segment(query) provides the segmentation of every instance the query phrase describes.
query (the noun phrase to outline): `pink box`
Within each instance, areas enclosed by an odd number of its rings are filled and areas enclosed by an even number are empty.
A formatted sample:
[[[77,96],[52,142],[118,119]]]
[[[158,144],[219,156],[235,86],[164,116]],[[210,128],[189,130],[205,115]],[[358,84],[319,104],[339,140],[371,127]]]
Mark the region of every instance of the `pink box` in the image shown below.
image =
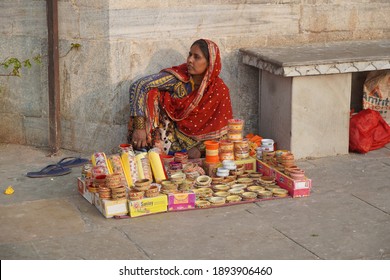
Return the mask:
[[[168,211],[180,211],[184,210],[193,209],[195,208],[195,203],[196,197],[195,193],[191,192],[187,192],[189,193],[178,193],[168,194]]]
[[[312,186],[312,180],[307,178],[304,180],[294,180],[286,175],[282,173],[277,170],[275,170],[276,175],[275,179],[277,183],[280,187],[285,189],[288,190],[290,195],[295,198],[296,197],[305,197],[310,195],[310,191]]]
[[[257,171],[257,172],[261,173],[265,176],[268,176],[275,177],[275,170],[271,167],[265,163],[257,159],[256,161]]]
[[[280,187],[285,189],[289,191],[289,195],[293,197],[305,197],[310,195],[312,184],[312,180],[307,178],[304,180],[294,180],[290,177],[274,168],[270,166],[259,160],[257,160],[257,171],[261,173],[266,176],[270,176],[275,178],[275,180]]]

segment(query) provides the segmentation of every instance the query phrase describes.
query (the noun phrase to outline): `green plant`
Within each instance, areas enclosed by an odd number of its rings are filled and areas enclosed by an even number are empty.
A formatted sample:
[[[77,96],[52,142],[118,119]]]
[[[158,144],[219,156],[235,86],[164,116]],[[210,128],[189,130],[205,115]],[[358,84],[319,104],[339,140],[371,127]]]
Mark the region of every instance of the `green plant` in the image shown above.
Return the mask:
[[[77,43],[71,43],[71,47],[70,48],[65,55],[61,56],[61,58],[65,57],[73,50],[77,50],[75,51],[81,50],[79,49],[83,46],[81,44]]]
[[[32,65],[30,59],[28,59],[21,61],[17,58],[13,57],[5,59],[3,62],[0,62],[0,66],[6,70],[10,67],[10,72],[9,72],[5,74],[0,73],[0,76],[15,76],[20,77],[21,75],[20,71],[23,67],[27,68],[31,68]],[[41,64],[41,57],[42,56],[38,55],[32,58],[33,61],[37,64]]]
[[[81,48],[81,44],[77,43],[71,43],[71,49],[74,49],[79,50]]]

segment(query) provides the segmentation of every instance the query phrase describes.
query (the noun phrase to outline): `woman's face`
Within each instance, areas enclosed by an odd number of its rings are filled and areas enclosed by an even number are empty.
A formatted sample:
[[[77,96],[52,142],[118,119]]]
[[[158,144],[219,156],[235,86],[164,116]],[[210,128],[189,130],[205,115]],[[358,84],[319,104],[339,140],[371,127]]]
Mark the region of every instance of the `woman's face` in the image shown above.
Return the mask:
[[[208,66],[208,62],[206,58],[201,50],[198,45],[193,45],[190,50],[187,60],[188,73],[191,75],[204,75]]]

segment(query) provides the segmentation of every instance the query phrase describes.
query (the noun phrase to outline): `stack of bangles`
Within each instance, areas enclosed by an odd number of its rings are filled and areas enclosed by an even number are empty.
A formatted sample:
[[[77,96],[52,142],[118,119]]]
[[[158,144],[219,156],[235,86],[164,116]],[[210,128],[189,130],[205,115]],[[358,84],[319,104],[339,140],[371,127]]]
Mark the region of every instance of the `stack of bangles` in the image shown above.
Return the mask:
[[[169,169],[172,170],[181,170],[182,168],[182,163],[174,161],[170,161],[172,162],[169,162]]]
[[[179,162],[183,164],[187,163],[188,161],[188,154],[185,152],[176,152],[174,155],[174,160],[175,162]]]
[[[205,173],[204,169],[197,164],[193,163],[189,162],[191,163],[184,164],[183,167],[183,172],[187,174],[188,173],[196,172],[200,174],[198,175],[204,175]]]

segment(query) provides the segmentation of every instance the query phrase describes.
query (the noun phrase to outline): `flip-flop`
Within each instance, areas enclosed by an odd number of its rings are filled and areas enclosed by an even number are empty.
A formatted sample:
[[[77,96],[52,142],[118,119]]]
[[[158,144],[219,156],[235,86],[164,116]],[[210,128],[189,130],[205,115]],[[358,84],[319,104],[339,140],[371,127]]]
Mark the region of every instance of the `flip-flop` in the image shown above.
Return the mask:
[[[49,177],[60,176],[68,174],[72,171],[70,170],[72,169],[64,167],[57,164],[52,164],[47,166],[41,170],[37,172],[28,172],[26,175],[27,177],[34,178]]]
[[[89,160],[84,158],[78,157],[66,157],[62,159],[61,159],[57,164],[61,166],[66,168],[70,168],[74,167],[81,166],[89,162]]]

